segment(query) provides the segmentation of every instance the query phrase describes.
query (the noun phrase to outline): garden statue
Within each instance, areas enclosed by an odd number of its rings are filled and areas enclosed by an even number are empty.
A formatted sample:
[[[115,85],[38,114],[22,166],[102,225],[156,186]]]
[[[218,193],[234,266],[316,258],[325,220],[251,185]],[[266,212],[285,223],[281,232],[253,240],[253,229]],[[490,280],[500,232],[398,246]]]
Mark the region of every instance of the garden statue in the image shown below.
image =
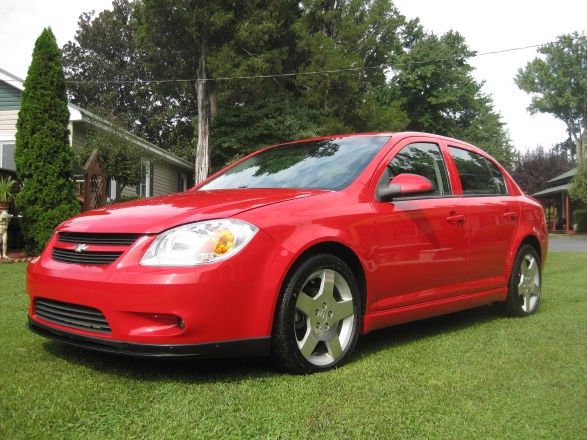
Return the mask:
[[[8,243],[8,226],[10,221],[13,216],[3,209],[0,213],[0,236],[2,244],[2,250],[0,258],[8,259],[7,253]]]

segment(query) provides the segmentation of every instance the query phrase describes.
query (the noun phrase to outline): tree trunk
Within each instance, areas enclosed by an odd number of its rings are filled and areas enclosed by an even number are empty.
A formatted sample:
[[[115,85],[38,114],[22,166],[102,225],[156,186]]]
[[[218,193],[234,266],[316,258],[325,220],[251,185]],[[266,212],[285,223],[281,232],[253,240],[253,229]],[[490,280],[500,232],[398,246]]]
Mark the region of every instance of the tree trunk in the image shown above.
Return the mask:
[[[584,148],[583,148],[587,142],[587,136],[579,136],[576,140],[575,144],[576,148],[576,155],[577,163],[579,163],[582,161],[583,157]]]
[[[204,80],[206,77],[206,69],[205,65],[206,59],[206,41],[203,37],[200,46],[200,52],[198,66],[197,97],[198,115],[198,138],[195,163],[195,182],[196,184],[202,181],[207,177],[209,168],[209,133],[211,118],[210,93],[210,84]]]
[[[583,128],[582,126],[583,131],[579,138],[579,143],[582,144],[577,146],[581,147],[581,153],[577,153],[577,157],[578,161],[579,164],[583,158],[584,160],[587,153],[587,111],[584,111],[583,116]]]

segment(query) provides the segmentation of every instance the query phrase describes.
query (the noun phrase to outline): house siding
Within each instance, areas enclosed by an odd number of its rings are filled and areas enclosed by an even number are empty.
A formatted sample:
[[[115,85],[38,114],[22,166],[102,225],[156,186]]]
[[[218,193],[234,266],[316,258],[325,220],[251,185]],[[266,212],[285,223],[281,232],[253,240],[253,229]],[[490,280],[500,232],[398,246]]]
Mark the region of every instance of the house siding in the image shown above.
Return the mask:
[[[153,195],[155,196],[177,192],[178,190],[178,176],[179,170],[171,165],[157,161],[154,163],[153,190],[154,188]]]
[[[136,186],[129,185],[131,186],[126,186],[123,190],[121,194],[122,197],[136,197],[137,195]]]
[[[71,143],[73,147],[82,147],[86,145],[87,139],[87,135],[86,131],[85,124],[78,122],[72,124],[73,129],[71,135]]]
[[[20,91],[3,82],[0,82],[0,110],[18,110],[20,107]]]
[[[140,138],[135,137],[127,133],[130,140],[141,148],[148,159],[152,162],[151,175],[151,185],[150,195],[160,195],[177,192],[178,188],[178,173],[185,173],[191,179],[191,167],[186,163]],[[21,92],[18,87],[13,87],[11,82],[2,78],[0,82],[0,141],[13,141],[16,136],[16,125],[20,106]],[[69,123],[70,135],[70,142],[73,147],[83,147],[87,142],[90,127],[102,127],[101,123],[96,122],[97,117],[93,116],[82,109],[70,106],[70,113],[76,116]],[[129,186],[123,190],[123,196],[136,196],[136,186]],[[1,75],[11,77],[8,73],[0,70]],[[82,170],[75,170],[78,175],[82,175]]]
[[[16,135],[16,124],[18,117],[18,110],[0,110],[0,139],[14,139]]]

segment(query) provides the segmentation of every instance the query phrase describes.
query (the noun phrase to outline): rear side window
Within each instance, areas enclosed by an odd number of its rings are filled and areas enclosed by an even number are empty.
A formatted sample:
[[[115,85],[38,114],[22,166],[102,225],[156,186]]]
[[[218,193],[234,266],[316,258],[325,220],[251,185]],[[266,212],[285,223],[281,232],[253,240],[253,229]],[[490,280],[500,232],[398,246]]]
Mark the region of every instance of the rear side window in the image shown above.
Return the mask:
[[[498,192],[498,194],[505,195],[508,193],[506,184],[505,179],[502,174],[494,163],[486,159],[486,161],[490,170],[493,180]]]
[[[426,177],[433,183],[434,191],[433,195],[438,196],[450,195],[451,194],[446,167],[439,147],[438,145],[431,143],[416,143],[405,146],[398,154],[396,154],[388,166],[389,178],[405,173],[416,174]]]
[[[479,154],[466,150],[454,147],[449,147],[449,152],[455,161],[459,174],[462,188],[465,195],[494,195],[507,194],[507,190],[504,177],[495,165]]]

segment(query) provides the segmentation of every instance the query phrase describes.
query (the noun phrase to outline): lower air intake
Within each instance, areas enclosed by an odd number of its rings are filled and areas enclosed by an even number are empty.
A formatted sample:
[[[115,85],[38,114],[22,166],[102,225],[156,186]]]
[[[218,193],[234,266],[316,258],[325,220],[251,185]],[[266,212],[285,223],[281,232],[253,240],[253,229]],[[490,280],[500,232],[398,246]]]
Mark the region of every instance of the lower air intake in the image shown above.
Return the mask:
[[[103,314],[98,309],[62,302],[41,298],[37,298],[34,307],[34,313],[39,317],[47,321],[64,326],[93,332],[104,333],[112,333],[107,321]]]

